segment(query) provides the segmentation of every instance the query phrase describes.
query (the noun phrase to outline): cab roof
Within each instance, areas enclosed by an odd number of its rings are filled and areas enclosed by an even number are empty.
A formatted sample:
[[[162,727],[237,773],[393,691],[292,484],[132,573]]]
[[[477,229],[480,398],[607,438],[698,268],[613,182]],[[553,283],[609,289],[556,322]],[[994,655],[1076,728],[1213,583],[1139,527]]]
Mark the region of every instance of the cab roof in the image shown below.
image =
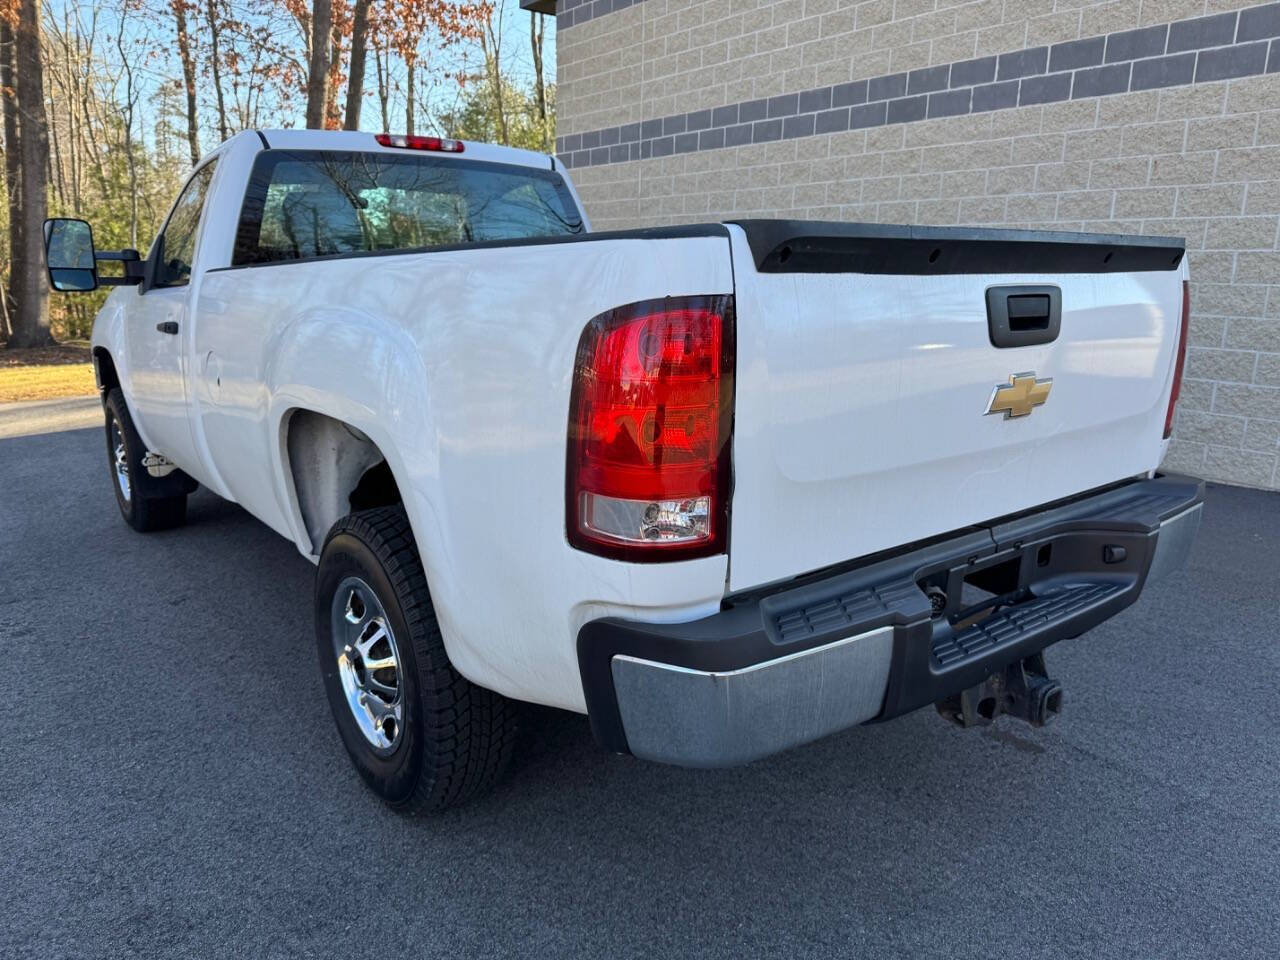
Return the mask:
[[[245,132],[262,137],[266,148],[297,150],[330,150],[374,152],[420,153],[424,151],[385,147],[377,142],[373,133],[306,129],[275,129]],[[461,154],[442,152],[433,155],[444,157],[453,157],[554,170],[554,163],[549,155],[523,149],[470,141],[462,141],[465,149]]]

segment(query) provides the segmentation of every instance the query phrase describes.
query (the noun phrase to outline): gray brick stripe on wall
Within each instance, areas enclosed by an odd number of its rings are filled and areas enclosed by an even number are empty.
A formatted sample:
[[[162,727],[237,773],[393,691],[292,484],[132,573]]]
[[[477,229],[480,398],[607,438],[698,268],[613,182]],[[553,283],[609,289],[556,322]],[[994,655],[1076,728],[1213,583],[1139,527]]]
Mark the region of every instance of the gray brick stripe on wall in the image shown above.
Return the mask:
[[[935,118],[1280,72],[1280,2],[1241,10],[1000,54],[623,125],[557,138],[557,156],[571,168],[624,162]]]
[[[558,32],[604,15],[624,9],[645,1],[643,0],[556,0],[556,25]]]

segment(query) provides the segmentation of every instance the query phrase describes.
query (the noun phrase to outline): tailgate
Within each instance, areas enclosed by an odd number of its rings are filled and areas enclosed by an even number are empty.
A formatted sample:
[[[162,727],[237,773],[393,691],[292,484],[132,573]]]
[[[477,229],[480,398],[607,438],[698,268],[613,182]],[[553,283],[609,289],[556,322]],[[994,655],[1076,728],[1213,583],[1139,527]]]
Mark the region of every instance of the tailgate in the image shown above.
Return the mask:
[[[736,287],[738,356],[734,438],[734,488],[730,536],[730,588],[739,591],[979,523],[1151,471],[1160,463],[1185,273],[1182,241],[1172,239],[748,220],[731,226]],[[989,320],[988,293],[991,289],[995,325]]]

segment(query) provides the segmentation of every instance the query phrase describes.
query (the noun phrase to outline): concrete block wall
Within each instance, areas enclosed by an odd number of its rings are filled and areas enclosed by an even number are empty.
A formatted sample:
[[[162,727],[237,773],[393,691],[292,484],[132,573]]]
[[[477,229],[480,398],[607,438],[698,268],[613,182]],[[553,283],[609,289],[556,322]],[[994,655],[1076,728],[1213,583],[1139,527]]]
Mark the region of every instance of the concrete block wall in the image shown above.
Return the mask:
[[[1193,281],[1191,334],[1184,388],[1167,467],[1225,481],[1280,490],[1280,5],[1214,0],[777,0],[562,0],[558,7],[558,155],[569,169],[597,230],[751,215],[905,223],[992,225],[1186,236]]]

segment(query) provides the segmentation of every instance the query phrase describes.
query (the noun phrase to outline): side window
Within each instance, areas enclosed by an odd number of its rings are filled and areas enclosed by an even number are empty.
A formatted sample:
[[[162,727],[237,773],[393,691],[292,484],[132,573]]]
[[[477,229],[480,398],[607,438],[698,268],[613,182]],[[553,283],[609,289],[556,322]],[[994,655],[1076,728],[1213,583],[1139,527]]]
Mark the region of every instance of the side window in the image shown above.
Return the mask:
[[[193,177],[177,200],[157,245],[157,261],[153,277],[153,286],[179,286],[188,284],[194,258],[197,232],[206,195],[212,179],[214,163],[208,163]]]

